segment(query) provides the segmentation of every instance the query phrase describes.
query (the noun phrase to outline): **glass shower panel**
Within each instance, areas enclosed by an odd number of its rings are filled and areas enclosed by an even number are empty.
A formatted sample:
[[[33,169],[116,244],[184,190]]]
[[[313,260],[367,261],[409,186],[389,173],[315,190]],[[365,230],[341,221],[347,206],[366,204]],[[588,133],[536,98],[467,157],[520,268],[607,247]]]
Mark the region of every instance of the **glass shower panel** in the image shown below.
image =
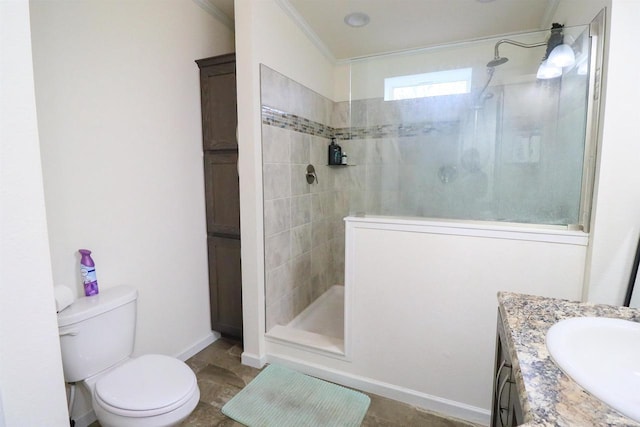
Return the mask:
[[[579,217],[587,106],[588,76],[584,71],[589,59],[587,26],[564,28],[564,42],[572,45],[577,58],[575,66],[565,68],[561,77],[546,80],[536,79],[536,73],[545,53],[549,31],[522,34],[508,39],[523,45],[540,45],[526,48],[503,42],[500,54],[509,61],[493,61],[496,43],[504,39],[491,39],[405,53],[373,57],[351,62],[350,125],[339,132],[338,140],[356,166],[350,172],[361,185],[350,192],[350,213],[373,215],[384,215],[564,225],[578,223]]]

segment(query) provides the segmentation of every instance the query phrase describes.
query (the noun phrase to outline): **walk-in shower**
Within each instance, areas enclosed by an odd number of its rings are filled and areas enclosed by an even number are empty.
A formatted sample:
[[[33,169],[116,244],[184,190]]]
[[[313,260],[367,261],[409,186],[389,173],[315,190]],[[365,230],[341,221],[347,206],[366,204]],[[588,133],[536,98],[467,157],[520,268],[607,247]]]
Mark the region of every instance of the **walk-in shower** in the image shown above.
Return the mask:
[[[267,66],[261,66],[265,257],[266,330],[268,339],[292,342],[339,354],[345,353],[344,283],[345,259],[344,218],[350,215],[472,222],[483,221],[561,229],[586,227],[590,181],[584,176],[586,147],[591,39],[587,27],[554,26],[550,30],[353,60],[337,67],[349,67],[349,91],[329,100]],[[539,74],[554,49],[560,45],[568,46],[574,56],[574,64],[561,66],[555,78]],[[349,166],[327,166],[327,147],[333,137],[349,156]],[[307,165],[314,165],[318,180],[306,181]]]

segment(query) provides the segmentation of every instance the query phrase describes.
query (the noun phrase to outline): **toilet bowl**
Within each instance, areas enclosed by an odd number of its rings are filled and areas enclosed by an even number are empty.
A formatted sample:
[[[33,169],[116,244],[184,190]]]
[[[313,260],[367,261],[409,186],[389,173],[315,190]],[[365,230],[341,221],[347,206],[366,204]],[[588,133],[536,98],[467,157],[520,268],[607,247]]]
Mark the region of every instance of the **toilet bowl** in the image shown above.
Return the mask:
[[[130,359],[105,373],[84,381],[92,396],[92,407],[102,427],[167,427],[177,425],[193,411],[199,400],[200,394],[195,375],[187,365],[176,359],[164,355],[148,354],[134,359]]]
[[[195,374],[185,363],[175,358],[158,354],[149,354],[131,358],[135,333],[135,319],[137,292],[133,287],[121,286],[105,290],[100,294],[79,299],[58,314],[58,322],[65,381],[71,383],[80,382],[90,392],[93,409],[101,427],[166,427],[178,425],[196,408],[200,394]]]

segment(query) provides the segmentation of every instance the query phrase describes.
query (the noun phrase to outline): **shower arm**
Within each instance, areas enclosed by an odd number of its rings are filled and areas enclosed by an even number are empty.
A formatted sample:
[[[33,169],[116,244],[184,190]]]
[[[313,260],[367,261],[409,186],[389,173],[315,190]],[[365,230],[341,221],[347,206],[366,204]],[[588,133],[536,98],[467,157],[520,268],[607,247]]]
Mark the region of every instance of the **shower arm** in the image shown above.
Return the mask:
[[[508,39],[501,39],[495,44],[494,51],[494,60],[489,62],[487,65],[487,69],[489,76],[485,84],[479,93],[477,98],[476,103],[479,103],[482,96],[489,85],[493,77],[495,70],[495,66],[500,65],[508,60],[507,58],[501,58],[499,52],[499,46],[504,43],[513,45],[524,48],[532,48],[539,47],[547,45],[547,41],[529,44],[527,44]]]
[[[515,41],[508,39],[501,39],[495,44],[494,51],[494,55],[495,59],[500,58],[499,51],[499,45],[504,43],[513,45],[524,48],[532,48],[539,47],[547,45],[547,41],[537,43],[527,44]]]

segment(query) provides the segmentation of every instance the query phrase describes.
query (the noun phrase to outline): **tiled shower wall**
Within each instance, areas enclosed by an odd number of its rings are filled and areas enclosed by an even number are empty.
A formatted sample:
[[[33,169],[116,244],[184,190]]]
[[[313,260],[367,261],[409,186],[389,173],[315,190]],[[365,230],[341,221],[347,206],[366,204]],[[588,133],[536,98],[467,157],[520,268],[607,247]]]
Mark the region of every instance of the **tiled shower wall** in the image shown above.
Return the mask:
[[[331,286],[344,284],[344,216],[365,211],[371,215],[436,216],[439,208],[448,209],[447,198],[456,191],[436,178],[439,168],[448,162],[455,163],[460,151],[459,122],[455,119],[468,100],[464,97],[445,97],[437,103],[425,99],[387,102],[379,98],[336,103],[263,65],[261,71],[263,167],[267,330],[278,324],[286,324]],[[349,157],[350,166],[327,166],[327,149],[331,137],[335,137]],[[308,163],[314,166],[318,180],[311,185],[306,182],[305,176]]]
[[[347,197],[342,184],[344,174],[348,168],[327,166],[327,151],[331,129],[330,125],[334,103],[301,85],[262,65],[261,70],[261,90],[263,110],[262,140],[263,164],[264,214],[267,330],[278,324],[286,324],[331,286],[344,284],[344,217],[348,214]],[[306,168],[310,163],[316,170],[317,181],[311,184],[306,182]]]

